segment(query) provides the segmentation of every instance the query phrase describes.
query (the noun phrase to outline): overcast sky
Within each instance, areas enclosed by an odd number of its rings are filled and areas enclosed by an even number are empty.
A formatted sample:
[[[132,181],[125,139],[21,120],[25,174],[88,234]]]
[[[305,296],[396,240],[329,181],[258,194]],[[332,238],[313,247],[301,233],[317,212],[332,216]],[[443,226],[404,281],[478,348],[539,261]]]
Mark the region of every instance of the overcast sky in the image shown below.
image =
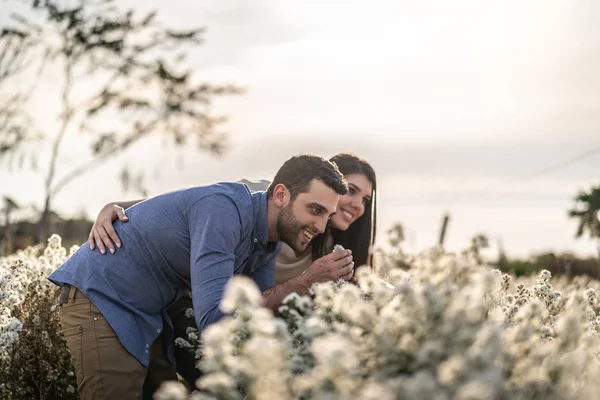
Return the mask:
[[[328,157],[342,151],[352,151],[369,160],[378,173],[380,238],[391,223],[400,221],[408,228],[408,248],[415,251],[435,243],[443,211],[452,212],[447,243],[452,250],[465,245],[472,234],[480,230],[502,240],[510,256],[552,249],[594,255],[595,245],[589,240],[573,240],[576,224],[565,216],[577,191],[600,181],[600,153],[536,178],[525,179],[540,171],[600,146],[600,1],[382,1],[261,1],[231,0],[226,2],[172,0],[168,3],[147,0],[144,9],[158,8],[161,22],[179,27],[206,26],[205,44],[187,59],[199,78],[215,82],[233,82],[248,89],[242,97],[217,101],[215,110],[231,116],[225,130],[230,134],[230,151],[220,159],[188,149],[176,151],[157,138],[145,142],[106,167],[84,176],[57,197],[58,210],[67,216],[83,209],[94,217],[105,202],[133,196],[122,192],[117,175],[122,164],[148,171],[150,194],[223,180],[271,178],[281,163],[298,152],[311,152]],[[10,194],[23,204],[41,203],[42,179],[34,173],[12,173],[0,168],[0,194]],[[33,100],[30,110],[45,128],[55,125],[60,79],[47,75],[42,83],[43,93]],[[75,161],[81,141],[72,140],[62,153],[64,164]],[[120,0],[120,7],[138,6],[139,2]],[[40,163],[44,164],[46,148],[40,148]]]

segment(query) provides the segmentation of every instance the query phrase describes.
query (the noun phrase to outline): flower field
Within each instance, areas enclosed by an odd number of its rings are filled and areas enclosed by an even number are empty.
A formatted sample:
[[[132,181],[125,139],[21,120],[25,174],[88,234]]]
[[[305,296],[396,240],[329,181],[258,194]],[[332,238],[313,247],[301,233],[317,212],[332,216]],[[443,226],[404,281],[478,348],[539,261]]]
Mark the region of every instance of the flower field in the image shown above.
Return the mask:
[[[378,273],[363,267],[356,272],[358,284],[333,283],[314,285],[311,296],[288,295],[278,318],[259,306],[260,296],[253,282],[239,276],[230,281],[221,308],[234,314],[207,328],[201,339],[193,332],[176,342],[201,356],[200,365],[204,373],[197,383],[198,390],[191,394],[176,381],[164,386],[156,396],[160,399],[416,399],[592,399],[600,392],[600,303],[597,298],[600,282],[579,276],[571,280],[552,278],[546,270],[535,276],[517,279],[476,262],[469,254],[451,255],[432,250],[402,262],[408,269],[395,268],[396,261],[381,254]],[[0,260],[0,398],[76,398],[68,351],[61,339],[55,311],[50,300],[56,293],[44,278],[68,256],[58,237],[53,235],[46,250],[33,248]]]

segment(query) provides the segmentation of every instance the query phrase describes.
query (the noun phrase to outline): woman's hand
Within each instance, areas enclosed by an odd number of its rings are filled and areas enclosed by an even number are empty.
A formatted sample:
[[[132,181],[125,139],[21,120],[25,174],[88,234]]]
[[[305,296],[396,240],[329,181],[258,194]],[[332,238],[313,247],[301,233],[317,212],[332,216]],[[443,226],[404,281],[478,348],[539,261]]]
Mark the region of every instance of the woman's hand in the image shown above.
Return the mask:
[[[120,239],[115,231],[112,223],[115,219],[119,218],[120,221],[127,222],[128,218],[125,214],[124,208],[115,203],[109,203],[103,207],[93,225],[88,238],[90,249],[93,251],[96,245],[101,253],[105,254],[106,250],[105,245],[113,255],[115,251],[114,244],[120,249],[121,245]]]

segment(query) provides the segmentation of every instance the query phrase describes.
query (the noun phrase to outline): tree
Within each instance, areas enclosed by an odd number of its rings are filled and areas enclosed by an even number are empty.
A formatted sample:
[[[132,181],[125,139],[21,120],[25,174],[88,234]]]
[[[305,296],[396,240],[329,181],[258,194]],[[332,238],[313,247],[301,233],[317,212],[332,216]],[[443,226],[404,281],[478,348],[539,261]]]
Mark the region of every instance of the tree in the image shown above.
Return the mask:
[[[597,186],[593,187],[592,186],[589,192],[580,191],[574,199],[575,205],[568,213],[569,217],[578,219],[578,226],[575,237],[579,238],[587,234],[591,240],[596,240],[597,244],[598,257],[600,261],[600,185]]]
[[[23,31],[4,26],[0,31],[0,89],[3,93],[3,98],[7,92],[6,87],[6,82],[23,70],[24,67],[33,61],[31,55],[31,50],[36,44],[36,38],[32,35],[28,35]],[[24,93],[14,93],[10,96],[0,103],[0,155],[11,149],[19,142],[25,139],[27,131],[24,127],[25,123],[25,115],[22,111],[26,102],[26,92]]]
[[[13,63],[3,80],[5,85],[12,79],[36,76],[48,70],[60,71],[61,81],[59,124],[55,132],[36,126],[34,116],[27,114],[28,93],[15,95],[22,103],[10,103],[12,111],[5,120],[9,121],[0,133],[0,159],[9,159],[10,166],[17,159],[22,168],[26,145],[33,141],[49,143],[49,164],[40,170],[45,174],[44,199],[40,220],[41,239],[46,236],[49,216],[53,208],[53,200],[66,186],[86,172],[98,167],[151,135],[163,134],[177,146],[187,143],[191,137],[195,138],[199,149],[214,154],[222,154],[226,147],[225,134],[219,131],[219,126],[226,121],[226,117],[213,115],[209,107],[215,96],[238,94],[242,90],[232,85],[214,85],[196,81],[191,71],[182,68],[186,50],[201,44],[202,29],[178,30],[161,27],[156,21],[156,11],[138,18],[133,10],[121,11],[109,0],[81,0],[70,2],[51,0],[31,0],[29,4],[32,16],[13,15],[14,26],[3,28],[0,38],[0,49],[12,49],[15,43],[28,44],[20,48],[14,58],[21,63]],[[85,144],[82,163],[60,172],[60,152],[68,135],[78,133],[77,140]],[[85,100],[75,99],[75,94],[81,96],[83,92],[89,92]],[[29,156],[35,169],[38,153]],[[121,175],[131,180],[130,172]],[[28,58],[37,62],[22,62]],[[134,180],[139,187],[139,176]]]
[[[11,214],[16,210],[20,209],[19,205],[11,198],[7,196],[4,196],[3,199],[4,204],[0,211],[4,218],[4,239],[6,243],[6,253],[9,254],[13,251],[13,230],[12,225]]]

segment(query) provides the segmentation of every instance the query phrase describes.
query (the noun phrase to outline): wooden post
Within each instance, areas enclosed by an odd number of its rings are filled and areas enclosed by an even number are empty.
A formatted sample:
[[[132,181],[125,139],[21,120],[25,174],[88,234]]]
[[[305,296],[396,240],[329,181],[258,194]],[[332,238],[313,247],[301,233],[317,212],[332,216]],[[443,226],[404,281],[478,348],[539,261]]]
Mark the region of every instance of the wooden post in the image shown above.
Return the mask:
[[[448,212],[447,212],[443,214],[442,224],[440,232],[438,244],[440,248],[444,249],[444,244],[447,228],[449,222],[450,216]]]

